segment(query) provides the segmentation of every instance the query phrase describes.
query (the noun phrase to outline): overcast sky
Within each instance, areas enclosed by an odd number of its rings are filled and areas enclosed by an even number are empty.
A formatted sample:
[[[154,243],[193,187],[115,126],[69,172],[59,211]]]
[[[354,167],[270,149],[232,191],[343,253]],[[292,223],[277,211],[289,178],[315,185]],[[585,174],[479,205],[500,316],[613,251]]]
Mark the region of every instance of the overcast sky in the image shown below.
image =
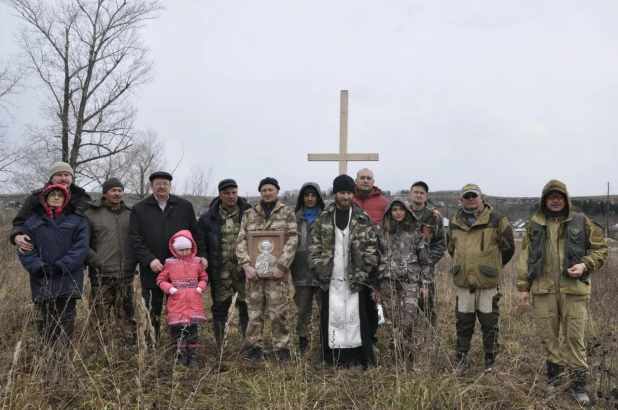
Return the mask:
[[[241,194],[256,195],[259,179],[268,176],[278,178],[282,190],[297,189],[309,179],[328,189],[338,172],[338,163],[307,162],[307,153],[333,153],[339,150],[339,90],[349,89],[349,153],[377,152],[380,162],[351,162],[347,170],[352,176],[362,167],[374,169],[376,185],[385,190],[409,189],[411,182],[422,179],[434,190],[458,189],[467,182],[477,182],[486,194],[508,196],[538,196],[545,182],[555,177],[566,183],[572,195],[603,195],[608,181],[613,185],[612,194],[618,194],[617,160],[618,136],[618,2],[614,0],[594,1],[414,1],[316,0],[308,2],[281,0],[249,1],[169,0],[160,18],[148,25],[143,36],[156,63],[155,80],[141,90],[135,104],[139,107],[138,127],[155,129],[166,144],[168,161],[175,164],[184,149],[184,160],[174,176],[180,183],[195,162],[214,167],[215,183],[224,178],[236,178]],[[12,34],[17,24],[6,5],[0,5],[0,60],[17,51]],[[32,91],[19,97],[14,127],[40,121],[36,96]]]

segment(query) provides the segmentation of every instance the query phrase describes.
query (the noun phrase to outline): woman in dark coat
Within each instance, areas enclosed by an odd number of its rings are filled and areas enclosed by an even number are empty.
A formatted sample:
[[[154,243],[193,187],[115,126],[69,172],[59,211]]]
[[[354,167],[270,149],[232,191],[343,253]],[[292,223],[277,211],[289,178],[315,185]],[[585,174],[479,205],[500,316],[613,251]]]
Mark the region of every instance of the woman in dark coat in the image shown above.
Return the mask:
[[[64,343],[69,342],[73,334],[76,311],[76,301],[82,297],[84,266],[88,251],[89,236],[86,223],[82,213],[76,210],[74,205],[70,203],[70,192],[62,185],[58,184],[49,186],[42,191],[36,213],[28,218],[24,226],[24,233],[30,237],[34,247],[33,250],[18,254],[21,263],[29,273],[32,298],[36,308],[36,327],[42,346],[52,346],[61,338]]]

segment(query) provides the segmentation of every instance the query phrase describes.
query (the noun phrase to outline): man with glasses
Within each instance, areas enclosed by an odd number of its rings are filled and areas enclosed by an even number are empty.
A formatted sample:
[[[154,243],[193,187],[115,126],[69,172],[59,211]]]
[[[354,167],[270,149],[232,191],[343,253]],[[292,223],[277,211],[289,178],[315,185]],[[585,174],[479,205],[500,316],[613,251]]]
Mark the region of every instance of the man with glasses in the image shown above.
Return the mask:
[[[501,295],[499,289],[502,268],[510,261],[514,253],[513,233],[508,220],[485,202],[479,186],[475,184],[466,184],[460,191],[461,208],[451,219],[447,233],[447,249],[454,262],[449,272],[453,275],[457,295],[456,310],[457,349],[455,374],[463,374],[468,368],[468,355],[477,317],[481,325],[483,345],[485,354],[485,366],[489,371],[494,367],[499,348],[498,336],[499,330],[499,302]]]
[[[203,237],[198,225],[193,207],[189,201],[171,194],[171,187],[172,175],[166,172],[153,172],[149,177],[151,184],[152,195],[134,205],[130,218],[129,229],[130,244],[139,262],[142,291],[142,295],[149,310],[156,338],[159,334],[160,324],[160,317],[162,310],[164,293],[156,284],[157,275],[162,271],[165,260],[172,257],[169,244],[170,238],[180,230],[189,230],[198,248],[197,256],[202,258],[203,268],[207,267]]]
[[[556,180],[550,180],[543,189],[539,209],[532,218],[523,240],[518,269],[519,273],[517,287],[520,292],[520,306],[529,310],[532,294],[534,301],[534,316],[538,333],[547,355],[546,361],[548,380],[548,393],[554,393],[559,388],[563,371],[567,366],[571,374],[571,391],[578,404],[585,406],[590,402],[585,390],[588,368],[584,332],[589,311],[588,307],[591,293],[591,273],[598,271],[608,259],[608,249],[601,227],[581,213],[575,213],[565,184]],[[560,331],[562,327],[566,354],[560,348]]]

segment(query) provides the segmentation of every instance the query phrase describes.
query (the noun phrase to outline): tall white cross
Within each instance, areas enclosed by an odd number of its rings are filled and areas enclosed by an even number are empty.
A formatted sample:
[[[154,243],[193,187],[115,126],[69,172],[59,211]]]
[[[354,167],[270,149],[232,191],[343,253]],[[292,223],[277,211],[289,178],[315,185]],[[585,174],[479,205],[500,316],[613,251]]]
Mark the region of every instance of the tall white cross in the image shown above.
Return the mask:
[[[339,174],[347,174],[347,161],[379,161],[379,153],[366,153],[352,154],[347,152],[348,144],[348,90],[341,90],[340,105],[340,144],[339,153],[329,154],[308,154],[308,161],[339,161]]]

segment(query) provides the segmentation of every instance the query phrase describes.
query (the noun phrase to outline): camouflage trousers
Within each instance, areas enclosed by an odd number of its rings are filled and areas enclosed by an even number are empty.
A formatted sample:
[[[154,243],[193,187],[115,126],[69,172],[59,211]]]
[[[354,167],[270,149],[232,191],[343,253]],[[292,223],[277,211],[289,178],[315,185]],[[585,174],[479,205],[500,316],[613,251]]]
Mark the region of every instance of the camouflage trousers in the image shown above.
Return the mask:
[[[246,347],[264,347],[263,338],[264,318],[267,308],[271,325],[273,344],[274,349],[290,349],[290,342],[288,316],[289,304],[289,293],[288,276],[278,279],[260,279],[246,282],[246,292],[249,321],[247,330],[246,341]]]
[[[382,298],[385,318],[387,322],[387,327],[392,333],[395,342],[395,346],[399,345],[405,348],[406,352],[412,352],[413,346],[414,329],[417,321],[419,306],[418,307],[419,290],[419,286],[417,282],[407,283],[396,280],[394,281],[383,281],[380,285],[380,293]]]
[[[91,301],[97,325],[101,326],[105,323],[109,323],[111,318],[120,319],[115,325],[120,327],[127,335],[134,333],[135,325],[133,303],[133,285],[134,277],[124,279],[120,278],[97,278],[91,279]]]
[[[223,341],[225,329],[225,325],[228,321],[228,314],[232,301],[233,295],[237,293],[235,307],[238,312],[240,333],[244,338],[245,336],[248,321],[248,317],[246,299],[246,279],[239,274],[232,274],[231,271],[238,271],[238,265],[227,262],[221,270],[218,284],[211,286],[211,295],[213,302],[211,308],[213,323],[213,333],[218,346]]]
[[[533,302],[534,319],[539,337],[547,353],[547,360],[561,366],[565,366],[572,370],[577,369],[588,369],[584,332],[586,325],[590,295],[557,294],[553,293],[542,295],[533,295]],[[562,330],[566,351],[565,355],[560,348],[560,330]]]

